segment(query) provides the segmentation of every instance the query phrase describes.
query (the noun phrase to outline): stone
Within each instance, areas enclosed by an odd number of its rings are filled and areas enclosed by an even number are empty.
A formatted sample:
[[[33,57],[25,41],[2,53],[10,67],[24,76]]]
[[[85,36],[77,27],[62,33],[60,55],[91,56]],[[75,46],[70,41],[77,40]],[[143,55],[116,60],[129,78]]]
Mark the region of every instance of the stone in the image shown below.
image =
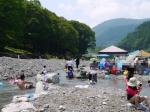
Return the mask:
[[[46,108],[49,108],[49,104],[46,104],[42,107]]]
[[[64,111],[67,109],[62,105],[60,105],[59,108],[59,110]]]
[[[6,107],[1,110],[3,112],[18,112],[22,110],[34,109],[32,110],[36,111],[36,109],[33,105],[32,103],[28,102],[21,102],[19,103],[11,103],[5,106]]]
[[[104,105],[108,104],[106,102],[102,102],[103,106]]]

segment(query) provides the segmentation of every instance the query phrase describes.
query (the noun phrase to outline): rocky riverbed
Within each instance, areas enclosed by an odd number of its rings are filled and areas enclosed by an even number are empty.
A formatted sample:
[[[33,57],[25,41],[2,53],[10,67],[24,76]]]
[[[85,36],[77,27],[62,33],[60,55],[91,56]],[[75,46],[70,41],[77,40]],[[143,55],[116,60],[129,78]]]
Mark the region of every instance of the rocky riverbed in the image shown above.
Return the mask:
[[[36,107],[38,112],[140,112],[140,111],[132,109],[129,109],[129,107],[127,105],[126,95],[125,95],[124,91],[118,89],[98,87],[98,88],[93,87],[85,88],[84,89],[72,87],[68,88],[63,87],[59,87],[59,88],[52,89],[48,94],[40,97],[33,102],[34,106]]]
[[[32,101],[33,104],[37,110],[37,112],[140,112],[140,111],[128,109],[126,97],[125,93],[123,89],[122,90],[117,88],[110,87],[92,86],[90,84],[88,88],[80,88],[74,87],[74,84],[72,87],[68,86],[55,86],[50,89],[49,90],[47,95],[42,95],[38,98],[36,100]],[[24,70],[25,75],[29,77],[34,76],[42,69],[43,65],[47,65],[47,70],[51,72],[64,69],[65,61],[66,60],[53,59],[49,60],[43,59],[31,59],[33,60],[25,59],[16,59],[5,57],[0,57],[0,79],[6,79],[8,78],[19,74],[21,70]],[[136,75],[136,77],[142,81],[147,81],[149,78],[149,76],[142,76]],[[83,65],[87,65],[90,63],[87,61],[82,61],[81,64]],[[123,76],[118,76],[116,77],[118,80],[123,79]]]
[[[0,57],[0,79],[7,79],[11,77],[15,77],[15,76],[20,74],[23,69],[25,76],[29,77],[36,76],[38,72],[40,72],[42,69],[45,64],[48,67],[46,68],[48,72],[53,72],[55,71],[64,69],[65,64],[65,60],[61,59],[49,59],[51,60],[43,59],[19,59],[7,57]],[[81,64],[86,64],[87,66],[88,62],[86,61],[82,61]]]

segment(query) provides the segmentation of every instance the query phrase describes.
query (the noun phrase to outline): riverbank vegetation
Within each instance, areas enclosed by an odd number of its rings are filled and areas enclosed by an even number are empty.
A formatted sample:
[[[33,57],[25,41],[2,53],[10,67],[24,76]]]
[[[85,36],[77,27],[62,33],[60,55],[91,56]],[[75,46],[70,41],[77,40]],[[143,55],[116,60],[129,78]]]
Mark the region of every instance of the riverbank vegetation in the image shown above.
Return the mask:
[[[64,57],[67,55],[72,55],[83,54],[87,52],[87,49],[95,46],[95,35],[91,28],[85,24],[77,21],[72,20],[70,21],[62,17],[57,16],[56,14],[42,7],[39,1],[37,0],[1,0],[0,3],[0,44],[0,51],[3,53],[25,54],[34,54],[43,55],[47,54],[55,56],[60,56]]]

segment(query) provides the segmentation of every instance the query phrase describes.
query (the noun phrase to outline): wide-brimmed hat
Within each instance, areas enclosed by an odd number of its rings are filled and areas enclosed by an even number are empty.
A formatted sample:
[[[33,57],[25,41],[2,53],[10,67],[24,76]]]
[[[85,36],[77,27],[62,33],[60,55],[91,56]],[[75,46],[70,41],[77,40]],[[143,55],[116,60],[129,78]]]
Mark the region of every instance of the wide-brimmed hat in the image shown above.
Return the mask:
[[[137,81],[135,77],[131,77],[133,78],[130,78],[129,82],[127,84],[128,86],[135,87],[137,86]]]

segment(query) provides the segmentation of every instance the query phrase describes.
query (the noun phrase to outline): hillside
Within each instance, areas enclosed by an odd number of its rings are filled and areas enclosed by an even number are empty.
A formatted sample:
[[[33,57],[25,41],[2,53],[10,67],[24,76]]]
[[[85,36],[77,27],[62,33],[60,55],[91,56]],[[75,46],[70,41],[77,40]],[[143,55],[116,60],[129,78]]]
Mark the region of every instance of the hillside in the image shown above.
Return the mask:
[[[89,26],[83,23],[73,20],[68,20],[63,17],[58,17],[55,13],[48,10],[41,6],[40,1],[38,0],[0,0],[0,55],[14,54],[18,55],[18,54],[22,55],[27,54],[37,55],[49,57],[53,56],[62,57],[72,56],[79,55],[86,53],[88,48],[96,46],[95,45],[95,34]]]
[[[115,44],[121,40],[125,37],[126,37],[129,32],[133,32],[137,26],[144,22],[145,21],[149,20],[147,19],[130,19],[120,18],[118,19],[114,19],[106,21],[101,24],[98,25],[93,28],[94,33],[95,31],[96,45],[99,46],[108,45]]]
[[[146,21],[148,22],[145,22],[136,28],[134,32],[128,34],[119,44],[119,46],[129,51],[137,50],[138,48],[138,50],[143,49],[149,51],[150,51],[150,21]]]

